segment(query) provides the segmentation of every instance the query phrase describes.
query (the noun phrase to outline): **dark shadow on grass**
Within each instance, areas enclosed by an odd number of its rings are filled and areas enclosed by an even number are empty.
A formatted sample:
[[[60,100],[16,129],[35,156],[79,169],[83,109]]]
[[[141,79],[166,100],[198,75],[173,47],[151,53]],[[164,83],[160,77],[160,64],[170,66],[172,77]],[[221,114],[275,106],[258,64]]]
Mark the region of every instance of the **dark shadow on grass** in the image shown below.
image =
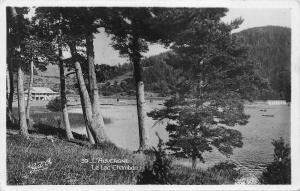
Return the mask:
[[[66,133],[64,129],[58,128],[48,125],[40,123],[38,123],[33,125],[34,129],[31,133],[36,133],[43,134],[47,136],[50,135],[55,136],[59,138],[65,139],[67,138]],[[79,134],[74,132],[72,132],[73,135],[75,139],[81,140],[84,141],[88,141],[88,138],[84,135]]]

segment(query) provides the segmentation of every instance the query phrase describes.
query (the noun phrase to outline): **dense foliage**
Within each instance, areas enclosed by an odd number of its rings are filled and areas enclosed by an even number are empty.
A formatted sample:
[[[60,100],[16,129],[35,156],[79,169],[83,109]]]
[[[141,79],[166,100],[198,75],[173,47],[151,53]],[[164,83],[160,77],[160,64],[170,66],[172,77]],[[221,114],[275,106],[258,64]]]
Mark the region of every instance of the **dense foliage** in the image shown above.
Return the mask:
[[[274,159],[272,163],[270,163],[264,171],[260,178],[260,182],[263,184],[291,184],[291,165],[290,150],[290,146],[284,142],[283,138],[279,137],[281,138],[277,140],[273,140],[272,143],[274,147]]]
[[[291,30],[290,28],[274,26],[268,26],[264,27],[258,27],[245,30],[240,32],[236,34],[242,41],[245,45],[249,46],[249,53],[252,59],[254,59],[258,64],[260,68],[260,73],[263,77],[268,79],[272,88],[271,91],[264,92],[258,97],[264,99],[284,99],[290,102],[291,96],[291,53]]]
[[[170,184],[172,183],[171,166],[171,159],[167,157],[165,149],[163,147],[164,145],[161,139],[159,137],[159,141],[157,149],[153,148],[153,151],[155,156],[155,160],[152,164],[148,163],[145,167],[144,171],[143,171],[138,175],[137,180],[137,184]]]
[[[97,82],[104,82],[108,80],[110,80],[117,77],[122,75],[132,70],[131,64],[129,63],[123,63],[125,64],[120,64],[116,66],[112,66],[105,64],[95,65],[95,69],[97,80]]]
[[[165,96],[170,95],[175,88],[178,77],[179,77],[180,71],[176,70],[172,65],[176,59],[176,55],[172,52],[166,52],[158,55],[143,59],[142,62],[143,67],[144,71],[143,70],[146,91],[155,92],[160,94],[160,96]]]
[[[46,108],[50,110],[51,111],[55,112],[63,110],[61,108],[61,98],[59,97],[57,97],[49,101],[47,105],[46,104]]]

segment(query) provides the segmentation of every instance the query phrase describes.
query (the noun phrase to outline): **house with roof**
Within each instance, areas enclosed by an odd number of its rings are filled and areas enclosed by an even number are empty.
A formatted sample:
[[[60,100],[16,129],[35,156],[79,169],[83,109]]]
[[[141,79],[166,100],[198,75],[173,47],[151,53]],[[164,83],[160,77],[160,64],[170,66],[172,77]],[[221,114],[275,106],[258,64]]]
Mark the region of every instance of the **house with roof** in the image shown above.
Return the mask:
[[[53,99],[58,96],[59,96],[59,93],[57,92],[55,92],[49,88],[45,87],[32,87],[31,90],[31,100],[35,101],[42,100],[40,101],[45,101]],[[25,93],[25,100],[27,100],[28,96],[28,90],[26,90]]]

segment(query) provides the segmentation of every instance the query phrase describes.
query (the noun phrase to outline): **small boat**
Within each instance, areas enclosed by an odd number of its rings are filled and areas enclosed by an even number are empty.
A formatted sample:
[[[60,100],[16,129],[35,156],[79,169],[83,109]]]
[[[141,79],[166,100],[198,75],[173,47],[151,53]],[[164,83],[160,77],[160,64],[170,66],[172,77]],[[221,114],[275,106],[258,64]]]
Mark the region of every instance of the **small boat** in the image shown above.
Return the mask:
[[[263,115],[261,116],[270,117],[274,117],[274,115]]]

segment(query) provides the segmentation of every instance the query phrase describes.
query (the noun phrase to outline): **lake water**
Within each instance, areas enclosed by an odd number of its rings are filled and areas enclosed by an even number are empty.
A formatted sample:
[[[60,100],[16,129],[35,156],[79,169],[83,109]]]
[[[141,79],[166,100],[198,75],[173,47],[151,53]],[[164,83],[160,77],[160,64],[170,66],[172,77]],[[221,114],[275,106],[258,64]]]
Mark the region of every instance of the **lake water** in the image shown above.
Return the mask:
[[[261,102],[245,106],[245,112],[251,116],[247,125],[243,126],[235,126],[234,129],[238,129],[242,134],[244,144],[242,148],[235,148],[233,155],[227,158],[215,150],[212,153],[204,153],[205,163],[198,163],[198,167],[206,168],[218,162],[229,160],[237,164],[243,171],[250,172],[259,172],[264,168],[267,163],[272,162],[273,158],[273,145],[271,144],[272,140],[282,137],[289,143],[290,141],[290,107],[285,105],[277,106],[279,105],[268,105],[265,103]],[[111,118],[112,123],[106,125],[105,129],[107,134],[111,141],[117,145],[117,146],[131,150],[137,150],[139,145],[138,136],[138,125],[136,111],[136,106],[133,104],[134,100],[130,101],[131,105],[106,105],[102,106],[102,112],[104,117]],[[147,127],[148,143],[152,146],[156,146],[158,142],[158,137],[155,135],[156,131],[164,141],[168,141],[168,134],[165,128],[165,124],[158,123],[150,118],[147,117],[146,121]],[[155,101],[152,103],[147,103],[146,110],[148,112],[155,108],[161,107],[161,101]],[[179,163],[182,165],[191,166],[191,161],[184,159],[186,160],[177,160],[173,163]],[[78,133],[85,134],[85,128],[77,128],[72,130]],[[69,112],[77,113],[81,113],[81,108],[72,108]]]

